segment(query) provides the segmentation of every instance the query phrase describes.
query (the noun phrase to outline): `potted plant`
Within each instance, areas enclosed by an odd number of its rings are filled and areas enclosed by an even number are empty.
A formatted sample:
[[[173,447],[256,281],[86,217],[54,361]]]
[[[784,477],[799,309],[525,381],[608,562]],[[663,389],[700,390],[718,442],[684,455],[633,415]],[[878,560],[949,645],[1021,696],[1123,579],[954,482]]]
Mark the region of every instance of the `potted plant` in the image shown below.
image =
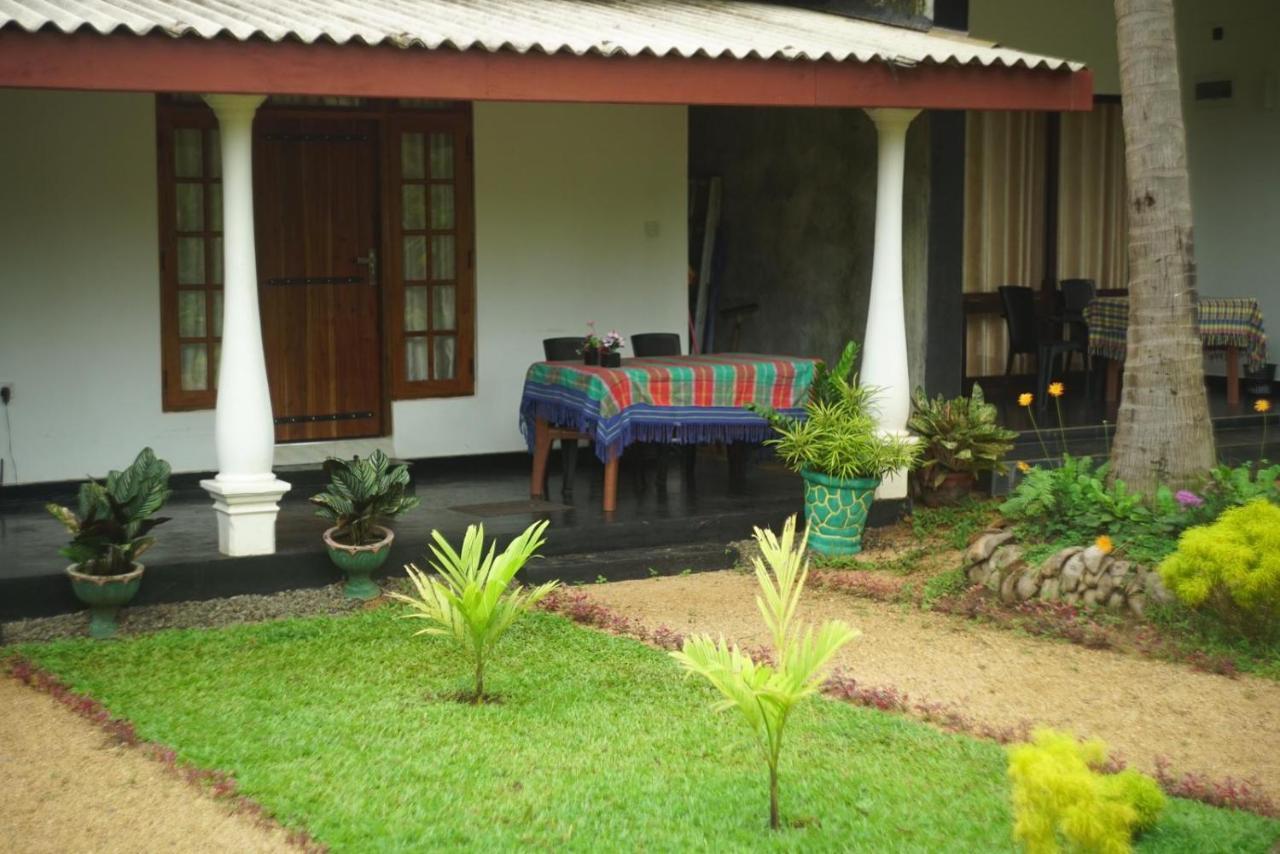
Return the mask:
[[[621,366],[621,355],[619,351],[625,346],[625,339],[615,330],[610,330],[600,341],[600,362],[603,367],[616,368]]]
[[[881,479],[890,472],[913,469],[920,450],[911,436],[880,432],[873,414],[876,390],[859,385],[853,371],[857,345],[850,341],[834,370],[819,369],[802,418],[790,418],[763,407],[751,407],[768,419],[778,435],[767,441],[785,462],[803,477],[805,485],[805,513],[810,547],[823,555],[844,555],[860,553],[862,535],[868,513]]]
[[[168,484],[171,466],[156,457],[151,448],[144,448],[129,467],[122,471],[110,471],[104,483],[91,479],[80,486],[76,511],[50,502],[45,508],[70,531],[73,540],[59,552],[73,562],[66,569],[76,596],[91,609],[89,635],[99,639],[113,637],[117,628],[116,616],[120,607],[131,601],[139,589],[145,567],[136,560],[155,543],[149,532],[168,519],[151,517],[164,505],[170,495]]]
[[[989,471],[1003,473],[1007,470],[1002,458],[1010,451],[1018,434],[997,424],[997,407],[986,402],[980,386],[975,383],[970,396],[947,400],[942,395],[930,400],[920,388],[913,395],[913,410],[907,428],[921,440],[922,462],[912,478],[915,492],[927,506],[934,507],[954,503],[971,492],[979,474]]]
[[[394,518],[419,505],[419,498],[404,493],[410,482],[407,464],[392,466],[384,452],[378,450],[365,459],[344,460],[331,458],[324,464],[331,481],[325,490],[309,500],[318,507],[317,515],[334,523],[322,534],[331,561],[346,573],[345,593],[349,599],[373,599],[381,592],[369,576],[384,564],[390,552],[395,533],[386,525]]]
[[[584,365],[600,365],[600,358],[603,342],[600,336],[596,333],[594,321],[588,321],[588,334],[583,339],[580,352],[583,356]]]

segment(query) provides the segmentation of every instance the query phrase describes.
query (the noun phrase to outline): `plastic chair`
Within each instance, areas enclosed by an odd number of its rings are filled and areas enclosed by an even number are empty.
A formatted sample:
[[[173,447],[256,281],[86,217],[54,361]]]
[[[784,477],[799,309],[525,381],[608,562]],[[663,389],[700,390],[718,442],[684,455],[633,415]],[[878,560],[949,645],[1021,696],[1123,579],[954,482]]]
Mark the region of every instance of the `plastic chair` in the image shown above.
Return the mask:
[[[1011,374],[1014,358],[1019,355],[1032,355],[1039,358],[1040,337],[1036,312],[1034,290],[1025,286],[1005,285],[998,288],[1008,333],[1009,345],[1005,371],[1006,375]]]
[[[677,356],[682,354],[682,345],[680,335],[676,333],[658,332],[660,333],[643,333],[631,335],[631,352],[636,358],[651,357]]]
[[[548,361],[575,361],[581,358],[580,350],[583,343],[583,337],[556,337],[543,339],[544,358]]]

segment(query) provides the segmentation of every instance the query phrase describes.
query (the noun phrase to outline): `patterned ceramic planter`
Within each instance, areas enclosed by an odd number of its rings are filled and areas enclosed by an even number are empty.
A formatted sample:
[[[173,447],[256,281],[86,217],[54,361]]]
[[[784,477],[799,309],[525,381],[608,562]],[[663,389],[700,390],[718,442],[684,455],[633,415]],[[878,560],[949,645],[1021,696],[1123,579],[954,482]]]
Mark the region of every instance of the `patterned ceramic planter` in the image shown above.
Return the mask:
[[[348,575],[344,591],[348,598],[366,600],[375,598],[381,594],[380,588],[369,576],[384,564],[389,556],[394,534],[390,529],[375,525],[374,530],[382,534],[383,538],[376,543],[358,546],[339,543],[333,538],[339,528],[335,527],[325,530],[323,537],[331,561]]]
[[[114,636],[117,630],[116,618],[120,607],[131,601],[138,591],[144,571],[143,564],[133,563],[134,570],[126,574],[110,576],[90,575],[77,571],[78,563],[67,567],[66,572],[71,581],[73,591],[77,597],[90,608],[90,618],[89,635],[96,639],[105,639]]]
[[[858,554],[862,549],[861,540],[870,507],[880,481],[876,479],[843,479],[806,470],[801,472],[805,482],[805,515],[808,532],[808,546],[818,553],[829,556]]]

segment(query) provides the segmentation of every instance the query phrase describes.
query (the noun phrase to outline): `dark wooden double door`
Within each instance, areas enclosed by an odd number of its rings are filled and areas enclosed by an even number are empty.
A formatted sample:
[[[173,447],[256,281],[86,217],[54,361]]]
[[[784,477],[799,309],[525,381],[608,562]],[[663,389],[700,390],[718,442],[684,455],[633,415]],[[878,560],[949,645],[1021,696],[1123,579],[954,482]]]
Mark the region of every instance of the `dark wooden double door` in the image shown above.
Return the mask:
[[[262,331],[278,442],[378,436],[384,434],[383,356],[380,319],[382,292],[378,276],[379,224],[379,124],[376,120],[273,116],[264,112],[255,123],[254,161],[256,246]]]

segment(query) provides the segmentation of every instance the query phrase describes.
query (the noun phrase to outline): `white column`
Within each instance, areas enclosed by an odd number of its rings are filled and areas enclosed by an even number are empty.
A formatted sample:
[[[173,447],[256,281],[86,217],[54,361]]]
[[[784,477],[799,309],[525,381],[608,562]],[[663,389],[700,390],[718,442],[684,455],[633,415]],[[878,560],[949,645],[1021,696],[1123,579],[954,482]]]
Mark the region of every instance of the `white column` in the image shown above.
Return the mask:
[[[903,288],[903,204],[906,136],[908,127],[919,111],[906,109],[866,109],[878,133],[878,162],[875,229],[870,298],[860,373],[861,384],[879,388],[878,418],[881,431],[905,435],[910,409],[910,396]],[[878,498],[904,498],[907,493],[906,472],[900,472],[885,478],[877,493]]]
[[[222,335],[215,423],[215,444],[218,463],[217,477],[200,483],[213,499],[218,521],[220,552],[236,556],[266,554],[275,552],[275,525],[280,497],[291,487],[273,475],[274,427],[260,324],[253,209],[252,150],[252,121],[264,95],[209,95],[204,98],[217,116],[220,128],[223,202],[224,290]]]

